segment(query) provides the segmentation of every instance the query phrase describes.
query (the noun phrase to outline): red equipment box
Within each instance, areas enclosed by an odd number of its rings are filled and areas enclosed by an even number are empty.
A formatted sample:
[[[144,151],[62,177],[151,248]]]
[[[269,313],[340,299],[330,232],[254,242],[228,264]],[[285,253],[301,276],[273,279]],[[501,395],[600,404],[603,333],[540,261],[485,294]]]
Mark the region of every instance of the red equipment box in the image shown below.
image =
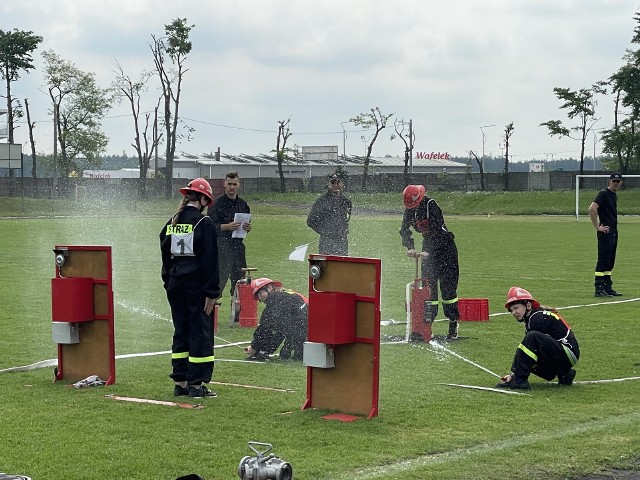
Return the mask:
[[[308,330],[308,341],[313,342],[333,345],[344,344],[350,344],[355,342],[355,297],[354,293],[334,292],[317,292],[311,291],[309,297]]]
[[[414,341],[419,341],[430,342],[432,338],[432,322],[433,320],[425,310],[429,306],[431,295],[430,289],[427,285],[418,287],[414,284],[411,288],[411,334],[410,339]]]
[[[489,321],[489,307],[487,298],[460,298],[458,302],[458,306],[460,314],[460,321]]]
[[[94,320],[94,308],[93,279],[84,277],[73,277],[71,278],[55,278],[51,279],[52,296],[52,321],[57,322],[84,322]]]

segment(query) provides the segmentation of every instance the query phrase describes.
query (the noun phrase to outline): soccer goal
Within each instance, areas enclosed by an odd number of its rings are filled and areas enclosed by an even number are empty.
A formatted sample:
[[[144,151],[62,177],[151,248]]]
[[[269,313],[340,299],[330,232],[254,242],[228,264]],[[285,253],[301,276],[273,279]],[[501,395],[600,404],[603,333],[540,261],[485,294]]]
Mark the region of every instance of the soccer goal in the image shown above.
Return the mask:
[[[580,186],[580,182],[581,178],[603,178],[608,179],[611,174],[602,174],[594,175],[596,174],[586,175],[582,175],[578,174],[576,177],[576,184],[575,207],[576,221],[580,220],[579,219],[579,204]],[[640,175],[624,175],[622,180],[629,178],[640,178]],[[606,188],[607,182],[605,181],[602,186],[598,186],[599,189]]]

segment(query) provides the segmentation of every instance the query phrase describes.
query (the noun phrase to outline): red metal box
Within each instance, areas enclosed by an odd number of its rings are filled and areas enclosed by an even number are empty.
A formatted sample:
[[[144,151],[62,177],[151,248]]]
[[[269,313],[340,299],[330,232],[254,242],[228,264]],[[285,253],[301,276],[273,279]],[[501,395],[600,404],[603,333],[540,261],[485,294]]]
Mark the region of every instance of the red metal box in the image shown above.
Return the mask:
[[[51,280],[52,296],[52,322],[68,322],[73,323],[94,320],[94,311],[93,306],[94,302],[93,279],[85,277],[73,277],[69,278],[54,278]]]
[[[460,315],[459,321],[489,321],[489,307],[487,298],[459,298],[458,304]]]
[[[339,292],[317,292],[311,291],[309,297],[308,332],[308,341],[317,343],[330,344],[347,344],[355,342],[355,294]]]

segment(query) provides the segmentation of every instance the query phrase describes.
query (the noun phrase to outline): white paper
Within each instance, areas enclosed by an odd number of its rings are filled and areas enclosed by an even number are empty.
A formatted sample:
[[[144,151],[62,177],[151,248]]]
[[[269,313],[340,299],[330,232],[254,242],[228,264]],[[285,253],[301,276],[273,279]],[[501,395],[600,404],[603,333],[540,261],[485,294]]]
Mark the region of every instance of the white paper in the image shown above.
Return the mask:
[[[251,218],[251,214],[245,213],[235,213],[234,218],[234,222],[240,222],[240,227],[232,232],[232,238],[245,238],[248,232],[243,228],[245,223],[250,223]]]
[[[289,256],[289,260],[301,261],[305,261],[306,258],[306,254],[309,244],[305,244],[297,247],[294,250]]]

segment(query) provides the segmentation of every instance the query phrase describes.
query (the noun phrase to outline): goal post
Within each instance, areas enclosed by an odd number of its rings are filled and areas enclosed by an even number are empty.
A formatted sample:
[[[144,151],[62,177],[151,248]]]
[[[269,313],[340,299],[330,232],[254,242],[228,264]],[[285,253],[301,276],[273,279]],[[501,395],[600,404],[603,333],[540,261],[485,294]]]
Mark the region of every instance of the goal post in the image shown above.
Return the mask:
[[[581,178],[605,178],[609,180],[610,174],[582,174],[584,175],[577,174],[576,177],[575,209],[576,219],[577,222],[579,219],[579,204],[580,186],[580,182]],[[624,175],[622,180],[629,178],[640,178],[640,175]],[[598,188],[601,189],[606,187],[606,183],[601,187]]]

